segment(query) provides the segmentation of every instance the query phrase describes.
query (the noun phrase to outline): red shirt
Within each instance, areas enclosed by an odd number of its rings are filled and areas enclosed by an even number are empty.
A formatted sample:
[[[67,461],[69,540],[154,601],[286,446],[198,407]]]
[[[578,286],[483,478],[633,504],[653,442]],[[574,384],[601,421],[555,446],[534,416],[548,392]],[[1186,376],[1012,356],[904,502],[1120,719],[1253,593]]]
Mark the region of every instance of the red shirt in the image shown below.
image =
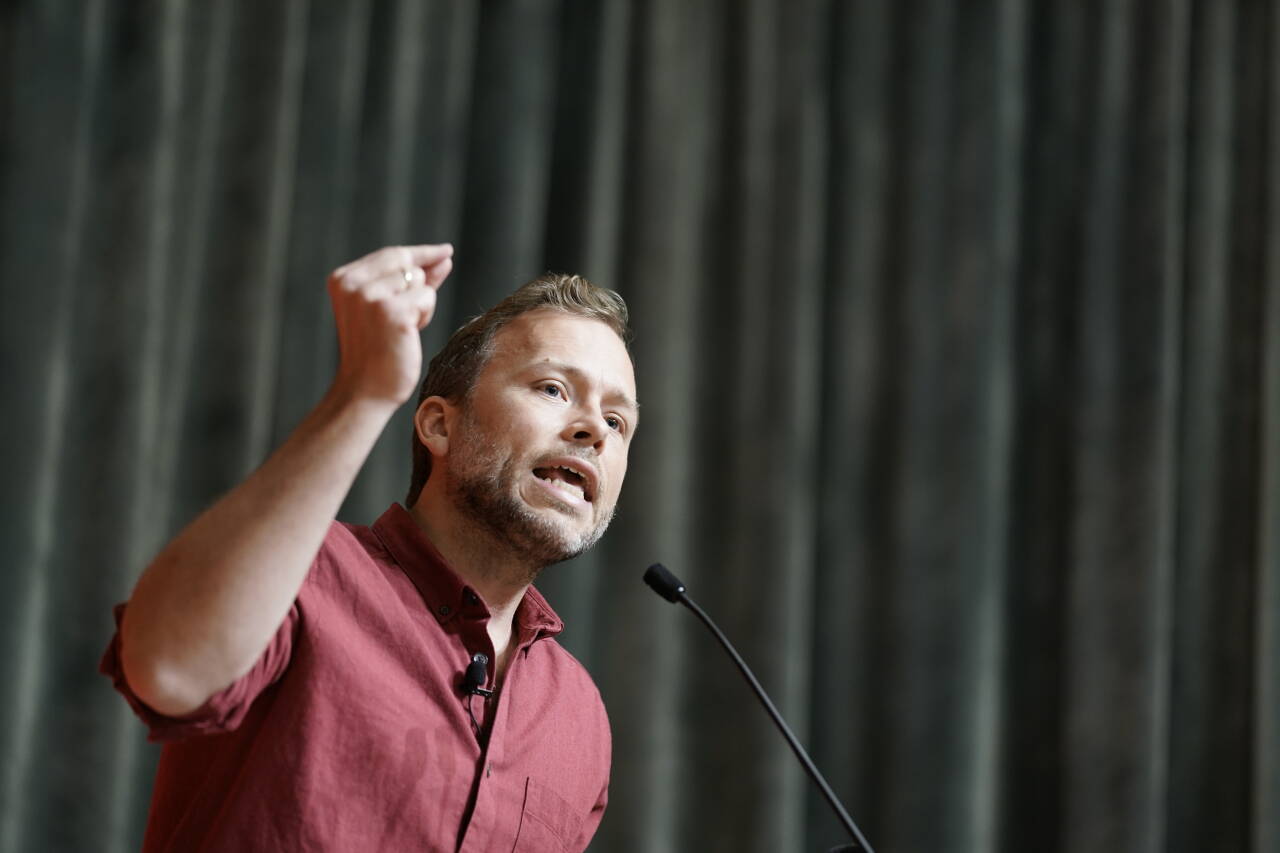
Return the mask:
[[[530,586],[514,617],[512,642],[515,649],[500,692],[488,700],[471,697],[477,720],[488,732],[487,740],[476,733],[458,684],[473,652],[495,656],[485,627],[490,613],[474,591],[448,567],[404,507],[394,505],[370,528],[334,523],[288,616],[253,669],[185,718],[163,717],[138,701],[120,672],[118,630],[101,665],[149,728],[151,740],[163,741],[144,851],[334,850],[339,851],[577,851],[585,847],[597,828],[606,804],[611,745],[608,722],[600,696],[585,669],[553,639],[563,624],[542,596]]]

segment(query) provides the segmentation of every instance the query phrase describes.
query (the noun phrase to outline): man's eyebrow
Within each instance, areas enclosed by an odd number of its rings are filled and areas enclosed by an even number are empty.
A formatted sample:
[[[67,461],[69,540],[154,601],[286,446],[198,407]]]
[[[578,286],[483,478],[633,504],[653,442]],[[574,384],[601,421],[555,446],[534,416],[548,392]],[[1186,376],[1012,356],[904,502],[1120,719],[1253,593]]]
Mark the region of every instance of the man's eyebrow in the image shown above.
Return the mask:
[[[543,362],[535,366],[538,368],[554,370],[567,375],[578,381],[586,381],[590,378],[585,371],[576,366],[561,362]],[[605,398],[616,400],[625,407],[629,408],[638,414],[640,407],[639,402],[619,387],[606,388]]]

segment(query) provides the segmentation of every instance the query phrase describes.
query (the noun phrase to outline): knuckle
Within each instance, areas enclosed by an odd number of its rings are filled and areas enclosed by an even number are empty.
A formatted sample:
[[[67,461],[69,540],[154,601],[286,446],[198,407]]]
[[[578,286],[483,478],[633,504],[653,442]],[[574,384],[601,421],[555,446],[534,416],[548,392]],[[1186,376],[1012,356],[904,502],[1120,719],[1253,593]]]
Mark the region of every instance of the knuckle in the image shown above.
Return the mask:
[[[355,269],[348,268],[331,276],[330,283],[331,290],[337,293],[349,296],[362,290],[361,283]]]

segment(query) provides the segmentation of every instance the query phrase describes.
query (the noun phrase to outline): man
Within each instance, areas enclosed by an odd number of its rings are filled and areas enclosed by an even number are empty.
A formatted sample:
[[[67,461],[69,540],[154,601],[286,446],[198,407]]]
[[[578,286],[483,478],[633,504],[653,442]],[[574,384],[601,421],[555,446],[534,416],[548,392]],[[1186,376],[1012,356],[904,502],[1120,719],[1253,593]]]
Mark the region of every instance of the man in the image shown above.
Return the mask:
[[[578,277],[543,277],[460,329],[431,364],[414,416],[414,476],[406,508],[395,504],[369,529],[332,521],[359,468],[393,412],[411,396],[421,368],[420,332],[433,316],[436,291],[452,268],[450,245],[384,248],[335,271],[328,282],[342,352],[338,373],[326,396],[262,466],[182,531],[145,570],[127,604],[117,608],[117,631],[102,666],[164,746],[144,845],[147,850],[309,850],[556,851],[583,849],[598,826],[606,801],[611,739],[601,699],[585,670],[553,640],[561,621],[530,583],[542,568],[583,551],[601,536],[614,511],[638,414],[624,302]]]

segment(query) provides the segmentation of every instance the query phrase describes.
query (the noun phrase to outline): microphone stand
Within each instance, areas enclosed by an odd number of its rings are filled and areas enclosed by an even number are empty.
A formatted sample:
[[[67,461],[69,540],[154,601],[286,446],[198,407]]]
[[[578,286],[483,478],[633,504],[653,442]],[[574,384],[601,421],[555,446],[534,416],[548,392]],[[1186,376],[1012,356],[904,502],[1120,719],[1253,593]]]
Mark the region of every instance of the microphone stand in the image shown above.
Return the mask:
[[[856,840],[853,844],[834,847],[827,853],[856,853],[860,850],[866,853],[874,853],[871,846],[783,719],[781,715],[741,656],[714,622],[686,593],[683,583],[659,562],[649,567],[644,576],[645,582],[659,594],[671,602],[684,604],[712,633],[731,658],[751,687],[809,776],[818,787],[846,830]]]

